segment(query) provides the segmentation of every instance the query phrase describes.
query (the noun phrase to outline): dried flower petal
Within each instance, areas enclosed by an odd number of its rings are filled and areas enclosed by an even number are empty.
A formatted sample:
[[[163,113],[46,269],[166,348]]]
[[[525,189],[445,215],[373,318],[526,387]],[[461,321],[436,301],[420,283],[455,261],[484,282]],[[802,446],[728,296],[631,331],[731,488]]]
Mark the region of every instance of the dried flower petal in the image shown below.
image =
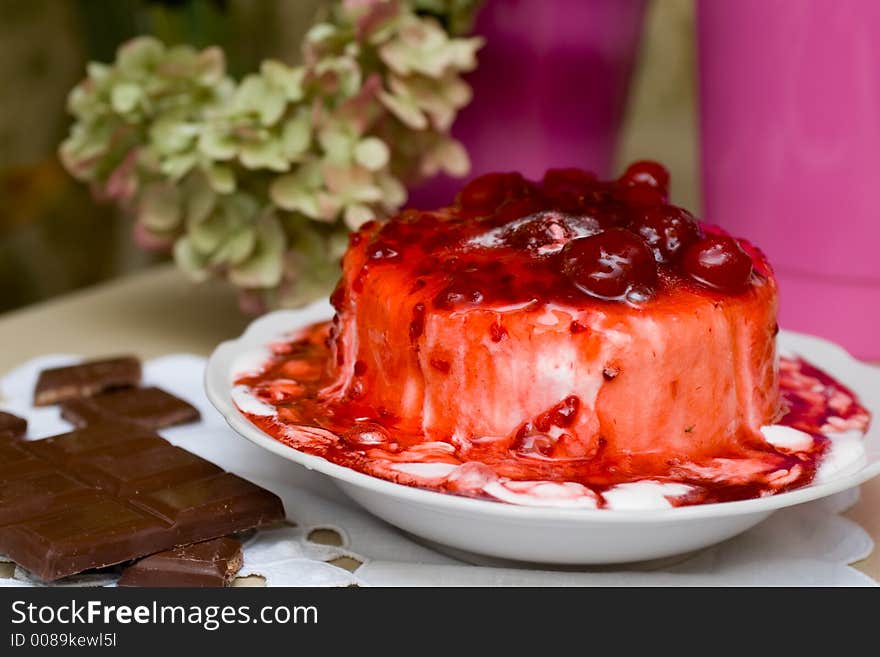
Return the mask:
[[[346,225],[352,230],[356,230],[369,221],[375,219],[375,213],[367,206],[360,204],[351,204],[345,208],[344,218]]]
[[[212,189],[216,192],[222,194],[227,194],[236,190],[236,181],[234,171],[228,166],[217,164],[207,164],[202,170]]]
[[[269,212],[262,215],[258,221],[255,235],[256,239],[254,247],[249,258],[230,269],[229,274],[230,281],[235,285],[246,288],[270,288],[279,284],[282,275],[283,257],[286,246],[286,238],[280,223],[274,213]]]
[[[310,145],[311,141],[311,125],[309,115],[307,111],[301,111],[294,117],[285,122],[282,133],[283,153],[287,160],[292,161],[296,161],[306,152]]]
[[[302,85],[305,74],[305,70],[301,67],[291,68],[280,62],[275,60],[265,60],[261,66],[261,75],[266,79],[270,86],[276,87],[282,91],[288,101],[295,102],[303,99],[303,92]]]
[[[357,163],[371,171],[376,171],[384,167],[388,164],[390,157],[390,151],[387,145],[380,139],[376,137],[368,137],[357,144],[354,149],[354,158]]]
[[[146,228],[152,232],[165,233],[172,231],[179,225],[182,219],[181,190],[176,186],[165,183],[156,183],[147,187],[141,196],[138,209],[138,221]]]

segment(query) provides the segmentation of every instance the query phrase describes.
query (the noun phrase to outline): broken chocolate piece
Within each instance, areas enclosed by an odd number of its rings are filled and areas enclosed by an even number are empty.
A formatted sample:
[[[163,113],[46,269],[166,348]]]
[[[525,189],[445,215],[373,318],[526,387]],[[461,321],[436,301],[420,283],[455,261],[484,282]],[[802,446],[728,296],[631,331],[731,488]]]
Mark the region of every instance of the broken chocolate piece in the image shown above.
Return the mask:
[[[153,430],[198,420],[200,416],[199,411],[189,403],[156,387],[123,389],[101,394],[93,397],[68,401],[62,404],[62,417],[78,427],[82,427],[110,420],[123,420]]]
[[[5,434],[13,438],[18,438],[24,435],[27,429],[27,420],[6,412],[0,411],[0,435]]]
[[[113,565],[189,543],[213,539],[284,519],[284,508],[278,496],[170,443],[155,434],[126,423],[115,425],[104,423],[50,438],[27,442],[0,435],[0,551],[42,580],[50,581],[90,569]]]
[[[45,370],[40,373],[35,389],[34,402],[36,406],[50,405],[73,399],[87,398],[114,389],[139,385],[141,378],[141,364],[137,358],[130,356],[88,361],[76,365]]]
[[[243,558],[240,541],[226,537],[175,548],[145,557],[125,569],[117,583],[120,586],[153,587],[223,587],[231,581],[242,566]]]

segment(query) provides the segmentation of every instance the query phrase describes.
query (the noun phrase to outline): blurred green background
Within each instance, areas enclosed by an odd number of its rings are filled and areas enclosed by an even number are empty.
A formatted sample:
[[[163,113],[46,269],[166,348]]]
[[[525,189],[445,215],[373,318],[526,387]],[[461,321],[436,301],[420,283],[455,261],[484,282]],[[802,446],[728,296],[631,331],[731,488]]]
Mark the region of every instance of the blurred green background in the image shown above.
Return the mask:
[[[131,221],[109,205],[96,205],[86,187],[70,178],[57,162],[56,149],[71,123],[64,106],[68,90],[83,77],[88,60],[111,61],[119,43],[134,35],[152,33],[168,43],[188,43],[201,47],[218,43],[227,53],[230,73],[237,76],[256,69],[261,58],[274,57],[290,63],[297,62],[302,37],[328,0],[0,0],[0,259],[0,313],[145,267],[164,258],[138,249],[131,241]],[[650,4],[617,155],[618,168],[632,160],[647,157],[662,160],[672,172],[674,201],[699,211],[694,96],[693,0],[654,0]]]

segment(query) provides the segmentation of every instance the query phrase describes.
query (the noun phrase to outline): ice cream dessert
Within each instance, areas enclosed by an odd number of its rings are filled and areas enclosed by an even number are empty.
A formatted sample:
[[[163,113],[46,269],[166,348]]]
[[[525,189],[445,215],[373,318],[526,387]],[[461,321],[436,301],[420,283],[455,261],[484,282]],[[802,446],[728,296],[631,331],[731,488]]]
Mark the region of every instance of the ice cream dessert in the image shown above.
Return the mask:
[[[516,503],[596,507],[663,506],[748,498],[810,483],[831,445],[827,432],[863,432],[869,417],[851,392],[797,358],[780,362],[776,353],[777,286],[771,269],[761,251],[667,202],[668,173],[658,163],[637,162],[618,179],[606,182],[578,169],[551,170],[536,184],[517,174],[489,174],[464,186],[453,206],[433,211],[407,210],[384,224],[369,223],[351,236],[340,282],[331,298],[335,318],[277,343],[269,360],[239,379],[235,394],[240,407],[263,430],[294,447],[365,472],[403,483]]]

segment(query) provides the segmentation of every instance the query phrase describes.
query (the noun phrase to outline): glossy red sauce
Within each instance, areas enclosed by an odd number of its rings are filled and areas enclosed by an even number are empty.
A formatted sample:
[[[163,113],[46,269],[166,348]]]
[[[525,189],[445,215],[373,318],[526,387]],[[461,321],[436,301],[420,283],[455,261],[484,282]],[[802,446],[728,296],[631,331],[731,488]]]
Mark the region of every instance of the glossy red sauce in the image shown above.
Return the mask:
[[[602,507],[601,493],[614,485],[646,479],[689,484],[694,491],[670,500],[675,506],[746,499],[780,492],[810,484],[830,444],[827,432],[867,429],[869,414],[850,390],[819,369],[799,358],[780,359],[780,390],[788,410],[779,423],[813,435],[812,448],[795,452],[777,449],[757,437],[742,442],[748,446],[748,452],[718,455],[728,459],[748,459],[764,466],[761,472],[746,480],[731,477],[720,481],[712,463],[692,464],[670,462],[666,475],[640,471],[638,462],[611,462],[600,453],[581,459],[555,459],[553,451],[557,442],[542,444],[540,434],[552,425],[564,429],[580,410],[577,397],[565,399],[528,423],[506,441],[481,442],[477,439],[464,447],[426,442],[421,434],[402,431],[397,427],[398,419],[384,411],[361,404],[355,399],[341,402],[323,401],[320,391],[332,382],[329,341],[330,322],[311,327],[290,340],[272,344],[273,355],[259,373],[240,377],[236,383],[247,387],[258,399],[275,408],[275,416],[247,415],[254,424],[279,441],[342,466],[404,484],[475,497],[496,499],[476,488],[460,485],[461,477],[434,481],[391,470],[390,463],[445,463],[453,465],[476,462],[503,481],[577,482],[597,493]],[[323,431],[297,431],[297,427],[312,427]]]
[[[590,173],[575,169],[549,170],[541,182],[530,182],[517,173],[488,174],[470,182],[459,194],[452,212],[407,210],[384,224],[368,223],[351,236],[352,247],[367,241],[366,261],[351,285],[356,293],[372,268],[389,267],[406,270],[415,283],[413,291],[440,277],[444,283],[428,302],[433,309],[448,310],[486,305],[534,305],[535,309],[547,303],[578,306],[587,300],[643,302],[683,286],[696,291],[730,294],[743,293],[754,279],[769,275],[765,257],[749,243],[731,238],[718,228],[701,224],[690,213],[667,202],[668,173],[655,162],[636,162],[619,179],[603,182]],[[342,283],[330,298],[337,310],[343,307],[348,289]],[[412,322],[413,337],[420,335],[420,318],[414,314]]]

